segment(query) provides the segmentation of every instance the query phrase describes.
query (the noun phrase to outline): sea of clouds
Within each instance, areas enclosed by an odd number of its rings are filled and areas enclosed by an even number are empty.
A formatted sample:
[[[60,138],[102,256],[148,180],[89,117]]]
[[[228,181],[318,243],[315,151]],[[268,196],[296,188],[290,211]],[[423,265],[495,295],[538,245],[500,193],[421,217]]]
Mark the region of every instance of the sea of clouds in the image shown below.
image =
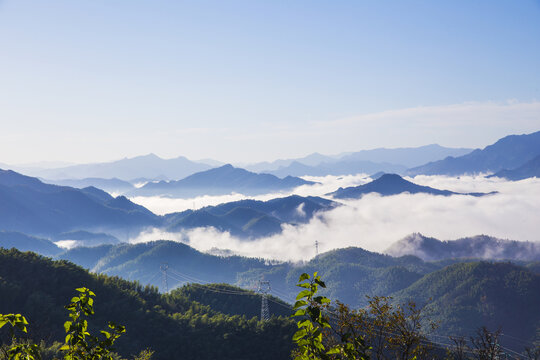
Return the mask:
[[[315,240],[319,243],[319,252],[351,246],[357,246],[373,251],[382,252],[394,242],[416,231],[442,240],[449,240],[481,234],[515,240],[540,242],[540,179],[535,178],[515,182],[481,176],[446,177],[442,176],[418,176],[411,180],[418,184],[460,192],[486,192],[497,191],[497,194],[481,197],[455,195],[447,197],[422,194],[405,194],[383,197],[376,194],[368,194],[357,200],[340,201],[345,205],[317,215],[307,224],[298,226],[284,225],[282,234],[254,240],[238,239],[225,232],[220,232],[213,228],[200,228],[178,233],[167,233],[157,229],[149,230],[129,240],[134,243],[162,239],[184,242],[201,251],[211,251],[217,249],[227,249],[233,253],[246,256],[295,261],[311,259],[315,254]],[[134,198],[133,200],[160,214],[192,208],[194,203],[197,208],[250,197],[239,194],[216,197],[207,196],[194,199]],[[297,188],[292,192],[301,195],[314,195],[321,196],[342,186],[358,185],[371,180],[364,175],[353,176],[308,178],[321,184]],[[291,193],[261,195],[255,199],[266,200]]]

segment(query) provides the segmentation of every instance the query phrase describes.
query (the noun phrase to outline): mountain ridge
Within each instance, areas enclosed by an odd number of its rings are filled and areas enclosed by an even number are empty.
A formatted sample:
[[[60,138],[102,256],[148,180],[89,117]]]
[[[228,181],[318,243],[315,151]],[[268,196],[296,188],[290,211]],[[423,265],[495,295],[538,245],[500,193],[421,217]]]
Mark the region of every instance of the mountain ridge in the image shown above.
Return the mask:
[[[441,190],[425,186],[418,185],[403,178],[396,174],[383,174],[371,182],[362,185],[344,188],[340,188],[333,192],[326,194],[338,199],[352,199],[359,198],[364,195],[370,193],[377,193],[383,196],[397,195],[403,193],[408,193],[412,194],[423,193],[434,195],[440,195],[444,196],[457,195],[481,196],[493,194],[496,192],[488,193],[460,193],[447,190]]]
[[[220,195],[229,194],[234,192],[249,195],[260,194],[275,191],[289,190],[302,185],[310,185],[315,183],[295,177],[288,176],[282,179],[270,174],[258,174],[227,164],[220,167],[198,172],[180,180],[168,182],[164,181],[149,183],[141,187],[130,192],[129,195],[134,196],[151,196],[156,195],[178,197],[193,197],[203,195]]]
[[[518,167],[537,156],[540,155],[540,131],[528,134],[506,136],[487,146],[483,149],[477,149],[468,154],[458,157],[448,157],[442,160],[428,163],[408,170],[407,174],[412,176],[417,175],[448,175],[453,176],[465,174],[492,173],[505,169],[512,169]]]

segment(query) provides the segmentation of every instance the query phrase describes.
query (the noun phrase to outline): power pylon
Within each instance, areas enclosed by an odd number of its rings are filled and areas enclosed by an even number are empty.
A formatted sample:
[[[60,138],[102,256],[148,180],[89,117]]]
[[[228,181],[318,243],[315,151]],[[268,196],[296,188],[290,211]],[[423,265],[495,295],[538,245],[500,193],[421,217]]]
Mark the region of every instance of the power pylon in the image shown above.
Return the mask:
[[[319,245],[318,240],[315,240],[315,243],[316,255],[318,255],[319,247]]]
[[[168,267],[169,269],[168,263],[161,263],[160,268],[160,270],[162,274],[162,289],[164,289],[164,293],[168,293],[168,286],[167,273]]]
[[[270,281],[267,281],[259,280],[258,285],[258,291],[261,295],[261,321],[266,321],[270,319],[269,309],[267,296],[271,289],[270,285]]]

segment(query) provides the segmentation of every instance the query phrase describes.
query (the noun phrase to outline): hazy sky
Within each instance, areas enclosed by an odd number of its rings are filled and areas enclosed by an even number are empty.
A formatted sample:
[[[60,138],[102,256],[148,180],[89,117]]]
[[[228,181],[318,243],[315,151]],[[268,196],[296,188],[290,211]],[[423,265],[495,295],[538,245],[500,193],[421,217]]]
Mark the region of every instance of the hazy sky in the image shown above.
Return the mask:
[[[299,156],[313,152],[334,153],[378,147],[414,146],[435,143],[448,146],[482,147],[509,133],[526,133],[540,130],[540,1],[315,1],[251,1],[33,0],[0,0],[0,163],[18,163],[48,160],[82,162],[107,160],[153,152],[165,158],[183,155],[193,159],[209,157],[225,161],[250,161]]]

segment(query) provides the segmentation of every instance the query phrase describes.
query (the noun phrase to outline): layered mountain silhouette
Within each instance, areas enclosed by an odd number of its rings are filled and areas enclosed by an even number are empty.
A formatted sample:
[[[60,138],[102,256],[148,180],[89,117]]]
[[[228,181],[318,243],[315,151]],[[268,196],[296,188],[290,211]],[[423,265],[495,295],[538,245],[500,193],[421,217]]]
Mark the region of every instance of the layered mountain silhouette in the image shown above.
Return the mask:
[[[351,175],[363,173],[371,173],[380,171],[387,172],[395,172],[399,173],[403,172],[407,169],[405,166],[388,163],[376,163],[371,161],[361,160],[347,160],[332,162],[324,162],[314,166],[306,165],[296,161],[285,167],[283,167],[268,173],[278,176],[302,176],[306,175],[310,176],[343,175]]]
[[[540,155],[540,131],[534,133],[523,135],[513,135],[507,136],[488,146],[481,150],[477,149],[466,155],[455,157],[448,157],[442,160],[433,162],[408,170],[407,174],[412,176],[421,174],[428,175],[451,175],[472,174],[493,172],[497,172],[506,169],[514,169],[535,158]]]
[[[505,260],[540,261],[540,244],[529,242],[505,240],[485,235],[480,235],[472,237],[468,237],[450,241],[443,241],[417,233],[408,236],[396,242],[385,251],[388,255],[397,256],[414,255],[426,261],[460,258],[493,259]]]
[[[29,234],[64,242],[61,244],[94,246],[105,243],[118,243],[118,237],[125,238],[136,235],[146,227],[164,228],[170,231],[178,231],[200,227],[212,227],[243,238],[255,238],[280,233],[283,224],[297,224],[307,222],[319,211],[326,211],[339,205],[335,202],[317,197],[292,196],[265,201],[245,200],[226,203],[197,210],[192,210],[160,216],[122,196],[114,197],[104,191],[94,187],[79,189],[42,183],[39,179],[19,174],[10,170],[0,170],[0,230]],[[249,173],[248,177],[256,176],[252,183],[269,178],[291,184],[297,184],[296,179],[278,179],[270,175],[266,176],[250,173],[242,169],[234,169],[231,179],[240,170],[240,174]],[[206,185],[213,184],[210,180]],[[32,248],[37,251],[40,247]]]
[[[148,226],[154,226],[159,224],[159,217],[143,207],[135,204],[124,197],[114,198],[104,191],[91,187],[82,189],[46,184],[35,178],[30,177],[8,170],[0,170],[0,229],[10,231],[18,231],[38,235],[51,235],[76,230],[115,229],[138,228]]]
[[[177,181],[164,181],[148,183],[142,187],[131,192],[129,194],[133,196],[154,196],[156,195],[186,198],[204,195],[220,195],[234,193],[241,193],[247,195],[252,195],[280,191],[289,190],[302,185],[310,185],[315,183],[298,178],[289,176],[282,179],[270,174],[257,174],[228,164],[223,166],[194,174]]]
[[[149,154],[143,156],[102,163],[74,165],[60,168],[46,169],[26,170],[28,174],[51,180],[97,178],[110,179],[117,178],[126,181],[138,178],[159,178],[180,179],[197,172],[212,168],[207,164],[192,161],[182,156],[172,159],[163,159],[154,154]]]
[[[294,224],[307,223],[318,211],[327,211],[339,205],[335,202],[317,197],[303,197],[294,195],[289,197],[273,199],[268,201],[244,200],[206,207],[198,210],[189,210],[182,212],[165,215],[165,227],[170,231],[176,232],[185,229],[190,229],[200,227],[213,227],[221,231],[226,231],[235,236],[246,238],[254,238],[274,235],[282,231],[282,224]]]
[[[339,199],[352,199],[359,198],[368,193],[377,193],[384,196],[397,195],[397,194],[406,193],[414,194],[421,193],[446,196],[455,195],[463,195],[478,196],[489,195],[486,193],[459,193],[447,190],[441,190],[425,186],[415,184],[407,180],[396,174],[384,174],[371,182],[366,184],[353,187],[341,188],[334,192],[327,194]]]
[[[110,193],[125,193],[134,189],[135,187],[132,183],[116,178],[109,179],[99,178],[85,178],[83,179],[72,179],[52,180],[48,180],[44,179],[43,181],[47,183],[63,186],[67,186],[77,188],[84,188],[92,186],[106,191]]]
[[[531,160],[516,168],[511,170],[501,170],[489,177],[495,177],[504,178],[515,181],[524,179],[534,177],[540,178],[540,155]]]
[[[246,166],[247,170],[270,173],[281,177],[289,175],[294,176],[310,175],[314,176],[337,175],[345,175],[363,173],[371,173],[380,171],[400,173],[409,168],[445,158],[449,156],[459,156],[469,153],[473,149],[459,148],[448,148],[435,144],[412,148],[399,148],[391,149],[381,148],[341,154],[331,156],[314,153],[302,158],[283,160],[278,160],[271,162],[263,162]]]
[[[27,235],[19,232],[0,230],[0,248],[10,249],[15,248],[22,251],[32,251],[47,256],[53,256],[58,255],[64,251],[50,240]]]

